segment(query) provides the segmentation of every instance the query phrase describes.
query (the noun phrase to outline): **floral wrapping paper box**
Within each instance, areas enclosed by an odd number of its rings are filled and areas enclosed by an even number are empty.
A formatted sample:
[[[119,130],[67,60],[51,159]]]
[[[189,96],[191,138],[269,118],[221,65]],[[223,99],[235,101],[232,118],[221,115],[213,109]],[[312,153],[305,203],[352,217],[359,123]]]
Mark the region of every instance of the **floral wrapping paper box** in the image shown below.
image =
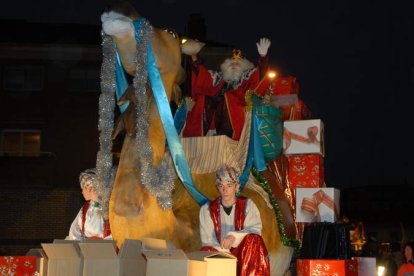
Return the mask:
[[[333,188],[296,188],[296,222],[335,222],[339,218],[340,206],[340,190]]]
[[[358,262],[355,260],[328,260],[320,259],[322,260],[310,259],[296,259],[296,266],[297,276],[358,276]]]
[[[37,261],[35,256],[0,256],[0,275],[4,275],[25,276],[33,276],[38,275],[36,268],[36,261]]]
[[[285,155],[312,154],[319,154],[323,156],[325,155],[324,142],[324,126],[323,122],[319,119],[314,119],[312,120],[300,120],[284,121],[283,148]]]
[[[307,154],[305,155],[296,155],[288,156],[289,165],[288,174],[288,178],[291,184],[291,188],[313,188],[324,187],[324,160],[322,156],[317,154]]]

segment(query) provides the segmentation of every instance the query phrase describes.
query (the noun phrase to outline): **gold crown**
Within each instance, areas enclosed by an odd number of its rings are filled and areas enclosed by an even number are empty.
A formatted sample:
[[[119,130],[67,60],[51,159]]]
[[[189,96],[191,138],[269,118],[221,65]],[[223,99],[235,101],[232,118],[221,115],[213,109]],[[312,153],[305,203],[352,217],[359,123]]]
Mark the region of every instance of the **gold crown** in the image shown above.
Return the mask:
[[[239,49],[233,49],[232,58],[233,59],[243,59],[244,57],[243,52]]]

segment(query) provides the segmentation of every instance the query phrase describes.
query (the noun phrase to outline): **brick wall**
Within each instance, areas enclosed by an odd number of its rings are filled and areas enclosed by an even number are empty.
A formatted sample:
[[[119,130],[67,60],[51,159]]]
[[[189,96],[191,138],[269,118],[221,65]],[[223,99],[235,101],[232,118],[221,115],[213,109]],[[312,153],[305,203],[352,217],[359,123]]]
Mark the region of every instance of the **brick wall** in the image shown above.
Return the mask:
[[[0,255],[24,255],[30,248],[39,247],[41,242],[50,242],[54,239],[64,239],[69,231],[69,227],[83,203],[83,199],[80,189],[76,188],[36,189],[29,189],[2,189],[0,196]]]

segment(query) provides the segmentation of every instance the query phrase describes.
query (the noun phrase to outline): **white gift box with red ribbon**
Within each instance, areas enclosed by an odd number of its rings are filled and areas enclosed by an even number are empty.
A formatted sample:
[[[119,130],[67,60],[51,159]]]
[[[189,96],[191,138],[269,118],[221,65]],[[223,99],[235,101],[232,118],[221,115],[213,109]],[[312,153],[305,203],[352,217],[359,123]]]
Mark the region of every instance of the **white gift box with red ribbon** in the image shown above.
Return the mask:
[[[323,156],[325,155],[324,144],[324,126],[323,122],[319,119],[313,119],[311,120],[300,120],[284,121],[283,149],[285,155],[306,154],[319,154]]]
[[[296,188],[296,222],[335,222],[339,218],[340,210],[340,190],[333,188]]]

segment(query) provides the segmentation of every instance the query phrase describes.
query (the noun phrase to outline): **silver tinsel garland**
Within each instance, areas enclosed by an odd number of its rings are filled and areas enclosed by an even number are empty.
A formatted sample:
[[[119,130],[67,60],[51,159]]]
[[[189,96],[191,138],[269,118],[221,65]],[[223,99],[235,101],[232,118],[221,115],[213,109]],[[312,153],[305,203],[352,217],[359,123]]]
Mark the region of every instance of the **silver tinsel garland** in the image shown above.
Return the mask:
[[[171,164],[171,156],[166,153],[157,168],[153,166],[152,150],[148,136],[149,123],[148,121],[149,115],[147,111],[148,97],[146,89],[146,85],[148,80],[147,65],[147,54],[148,38],[153,35],[153,30],[151,25],[147,21],[143,21],[143,27],[138,30],[138,37],[140,38],[137,44],[136,67],[136,73],[133,82],[135,89],[135,95],[138,100],[136,111],[136,127],[135,148],[139,158],[140,172],[140,178],[141,182],[153,196],[157,197],[158,204],[164,211],[172,207],[172,200],[171,195],[177,175],[174,168]],[[115,51],[115,44],[112,38],[102,32],[102,41],[103,61],[101,69],[101,94],[99,100],[99,122],[98,129],[100,133],[99,137],[100,149],[97,155],[96,165],[98,180],[97,191],[102,209],[103,216],[107,219],[108,215],[110,194],[112,190],[115,173],[112,162],[112,135],[114,127],[115,89],[115,64],[116,60]]]
[[[114,176],[116,172],[113,168],[112,159],[112,135],[114,127],[115,89],[115,49],[113,39],[102,31],[102,44],[103,60],[101,68],[101,93],[99,99],[99,115],[98,130],[100,131],[99,140],[100,148],[97,154],[96,166],[98,182],[96,189],[99,198],[99,202],[102,209],[102,214],[107,220],[109,211],[109,200],[113,185]]]
[[[137,153],[139,157],[141,173],[141,182],[149,191],[153,196],[157,197],[158,205],[164,210],[170,209],[173,203],[171,195],[176,177],[175,169],[171,165],[170,161],[171,157],[169,154],[165,154],[160,164],[156,167],[153,166],[152,150],[148,136],[149,123],[148,121],[149,115],[147,111],[148,99],[148,95],[146,89],[146,85],[148,80],[147,63],[147,54],[148,40],[153,34],[152,26],[145,20],[137,35],[139,39],[137,43],[136,68],[136,73],[133,82],[135,89],[135,95],[138,100],[136,111],[136,132],[135,145]],[[151,109],[149,112],[153,112]]]

